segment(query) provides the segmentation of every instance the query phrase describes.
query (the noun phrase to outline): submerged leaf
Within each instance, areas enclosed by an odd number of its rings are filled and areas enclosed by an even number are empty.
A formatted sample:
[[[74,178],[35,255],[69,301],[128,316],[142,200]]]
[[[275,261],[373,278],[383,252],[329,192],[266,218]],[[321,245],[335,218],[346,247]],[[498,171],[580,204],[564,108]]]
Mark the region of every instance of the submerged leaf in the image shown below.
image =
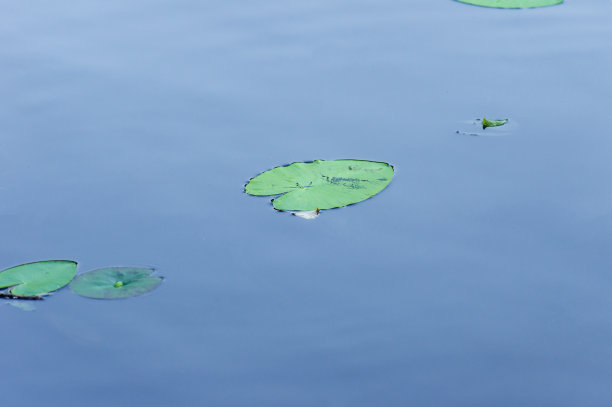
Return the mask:
[[[25,264],[10,268],[0,272],[0,288],[12,287],[10,293],[17,296],[36,296],[54,291],[68,284],[74,277],[76,273],[77,263],[73,261],[56,260],[44,261]]]
[[[69,287],[76,293],[85,297],[100,299],[117,299],[137,296],[151,291],[161,284],[163,279],[160,277],[149,277],[154,271],[153,269],[126,267],[112,267],[99,269],[84,273],[75,278]]]
[[[244,189],[247,194],[258,196],[283,195],[273,200],[273,207],[278,210],[299,211],[307,211],[336,208],[363,201],[379,193],[390,183],[394,173],[393,167],[387,163],[358,160],[337,160],[331,161],[318,160],[311,162],[299,162],[284,166],[274,168],[251,179]]]
[[[28,301],[17,300],[15,301],[8,301],[7,304],[8,305],[12,306],[19,309],[23,311],[35,311],[36,307],[33,303]]]
[[[485,129],[488,127],[496,127],[501,126],[507,123],[509,119],[497,120],[488,120],[484,117],[482,120],[482,128]]]
[[[520,8],[534,8],[554,5],[561,4],[564,0],[457,0],[457,1],[468,4],[486,7],[519,9]]]

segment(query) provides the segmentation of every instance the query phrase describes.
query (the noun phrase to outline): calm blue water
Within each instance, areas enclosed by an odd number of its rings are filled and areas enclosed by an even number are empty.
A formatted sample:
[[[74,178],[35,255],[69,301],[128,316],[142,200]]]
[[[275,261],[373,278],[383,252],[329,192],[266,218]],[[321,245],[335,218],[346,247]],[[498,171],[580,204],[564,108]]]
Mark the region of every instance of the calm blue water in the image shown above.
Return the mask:
[[[155,266],[167,281],[152,294],[124,301],[88,301],[64,288],[29,313],[0,303],[2,369],[0,384],[3,404],[62,406],[153,405],[256,406],[484,406],[612,406],[612,174],[610,116],[612,101],[612,1],[568,0],[562,6],[518,11],[478,8],[447,0],[374,1],[92,1],[0,1],[0,268],[43,259],[78,259],[81,272],[104,266]],[[267,199],[243,195],[243,183],[263,170],[298,160],[352,158],[391,162],[396,170],[393,182],[381,195],[355,206],[326,212],[313,222],[274,212]],[[454,132],[478,130],[469,121],[482,117],[511,119],[506,136],[469,137]]]

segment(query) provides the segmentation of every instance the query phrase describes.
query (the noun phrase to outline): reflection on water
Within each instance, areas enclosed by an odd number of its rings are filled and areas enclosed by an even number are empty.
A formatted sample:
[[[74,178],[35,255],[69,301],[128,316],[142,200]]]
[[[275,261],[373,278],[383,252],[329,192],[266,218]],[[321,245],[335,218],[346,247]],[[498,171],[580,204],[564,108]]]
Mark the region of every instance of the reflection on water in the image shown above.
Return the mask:
[[[60,405],[157,405],[198,402],[218,406],[468,405],[473,406],[609,406],[612,400],[609,344],[612,338],[610,280],[612,144],[607,126],[612,78],[612,3],[587,0],[541,9],[510,11],[471,7],[453,1],[365,2],[172,2],[159,0],[124,3],[13,2],[0,5],[0,88],[0,206],[2,267],[48,258],[72,258],[87,271],[110,264],[155,267],[167,280],[151,295],[111,302],[82,299],[63,289],[30,313],[2,306],[4,362],[4,403]],[[394,163],[396,177],[384,192],[363,204],[330,211],[313,222],[279,215],[242,191],[253,170],[298,160],[356,158]],[[482,117],[510,117],[507,137],[468,138],[457,135],[462,119]]]

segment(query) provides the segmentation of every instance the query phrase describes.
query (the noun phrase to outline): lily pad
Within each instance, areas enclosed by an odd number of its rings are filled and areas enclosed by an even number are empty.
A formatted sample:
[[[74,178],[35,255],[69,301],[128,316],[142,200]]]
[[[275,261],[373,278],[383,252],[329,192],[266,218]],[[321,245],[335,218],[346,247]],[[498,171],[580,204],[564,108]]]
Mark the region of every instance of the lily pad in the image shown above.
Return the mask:
[[[527,8],[533,8],[556,5],[563,3],[563,0],[456,0],[463,3],[485,7],[500,8],[514,9]]]
[[[63,287],[69,283],[74,277],[76,273],[77,263],[73,261],[61,260],[54,260],[50,261],[44,261],[25,264],[13,267],[0,272],[0,288],[12,287],[9,292],[15,296],[32,297],[51,292]]]
[[[485,129],[488,127],[498,127],[504,125],[508,122],[508,119],[498,120],[489,120],[483,117],[482,122],[482,128]]]
[[[117,299],[133,297],[149,292],[158,287],[164,278],[158,277],[149,277],[155,270],[144,268],[122,267],[112,267],[99,269],[87,272],[80,275],[75,278],[70,285],[71,290],[80,295],[86,297],[100,299]]]
[[[258,196],[267,196],[282,195],[272,201],[275,209],[283,211],[315,211],[319,209],[329,209],[341,207],[363,201],[379,193],[390,183],[394,173],[393,167],[388,163],[359,160],[336,160],[330,161],[317,160],[310,162],[300,162],[274,168],[251,179],[244,189],[247,194]]]

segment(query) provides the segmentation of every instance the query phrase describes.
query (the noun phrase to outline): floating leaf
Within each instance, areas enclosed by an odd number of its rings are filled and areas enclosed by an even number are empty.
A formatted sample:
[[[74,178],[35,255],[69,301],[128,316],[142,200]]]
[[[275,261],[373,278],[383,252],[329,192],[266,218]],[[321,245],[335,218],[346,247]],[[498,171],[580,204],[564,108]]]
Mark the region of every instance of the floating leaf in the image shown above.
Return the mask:
[[[497,120],[488,120],[484,117],[482,120],[482,128],[485,129],[488,127],[496,127],[501,126],[507,123],[509,119]]]
[[[387,163],[358,160],[337,160],[331,161],[318,160],[311,162],[299,162],[288,165],[274,168],[251,179],[244,189],[247,194],[259,196],[283,195],[273,200],[273,207],[278,210],[301,211],[308,211],[341,207],[368,199],[383,190],[390,182],[394,173],[393,167]]]
[[[77,263],[73,261],[57,260],[44,261],[25,264],[10,268],[0,272],[0,288],[12,287],[10,293],[16,296],[33,297],[48,293],[56,290],[68,284],[74,277],[76,273]]]
[[[153,269],[124,267],[112,267],[99,269],[84,273],[76,277],[69,287],[76,293],[85,297],[100,299],[117,299],[138,296],[153,290],[160,285],[163,279],[160,277],[149,277],[154,271]]]
[[[466,120],[462,121],[463,125],[469,124],[469,128],[464,127],[464,128],[456,131],[456,134],[465,136],[482,137],[494,137],[507,136],[513,133],[517,128],[518,124],[515,119],[510,120],[506,119],[502,120],[494,121],[486,119],[479,119]],[[497,126],[501,126],[486,131],[487,127],[490,127],[497,122]]]
[[[486,7],[501,8],[519,9],[520,8],[533,8],[556,5],[561,4],[564,0],[457,0],[457,1],[468,4]]]

